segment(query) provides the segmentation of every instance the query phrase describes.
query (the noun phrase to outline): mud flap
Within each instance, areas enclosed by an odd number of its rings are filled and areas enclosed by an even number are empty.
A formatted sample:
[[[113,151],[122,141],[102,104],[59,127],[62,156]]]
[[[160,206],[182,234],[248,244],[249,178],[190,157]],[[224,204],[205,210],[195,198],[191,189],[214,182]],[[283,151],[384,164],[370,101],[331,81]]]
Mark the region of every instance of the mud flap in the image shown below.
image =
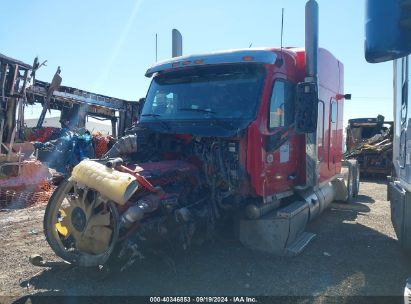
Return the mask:
[[[390,182],[388,188],[389,186],[389,195],[391,211],[391,220],[396,234],[399,242],[402,248],[407,251],[411,251],[411,193],[406,191],[396,182]]]
[[[295,247],[299,244],[306,245],[312,239],[313,235],[303,234],[309,218],[309,207],[306,202],[298,201],[276,211],[274,211],[256,220],[241,219],[239,225],[239,235],[241,243],[245,246],[251,249],[278,255],[298,254],[304,248],[293,248],[291,251],[287,249],[291,246]]]
[[[341,201],[343,202],[348,200],[348,194],[347,183],[344,179],[346,178],[337,178],[331,182],[335,191],[335,195],[334,200],[337,201]]]

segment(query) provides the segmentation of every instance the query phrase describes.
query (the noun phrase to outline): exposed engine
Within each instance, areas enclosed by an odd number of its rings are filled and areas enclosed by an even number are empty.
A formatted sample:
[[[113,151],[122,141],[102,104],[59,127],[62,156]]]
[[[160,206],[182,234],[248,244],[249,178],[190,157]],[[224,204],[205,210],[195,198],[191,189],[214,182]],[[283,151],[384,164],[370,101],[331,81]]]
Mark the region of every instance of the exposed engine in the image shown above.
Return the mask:
[[[147,188],[137,192],[128,202],[129,207],[122,216],[122,222],[130,226],[138,222],[140,235],[156,233],[163,234],[170,240],[169,231],[179,232],[175,237],[179,238],[179,243],[185,248],[190,245],[190,241],[197,230],[205,230],[209,233],[213,232],[215,222],[221,215],[222,210],[228,209],[239,203],[241,176],[239,161],[239,141],[214,138],[198,138],[187,135],[171,135],[142,132],[135,135],[130,135],[123,139],[121,145],[115,146],[108,153],[109,157],[121,156],[128,160],[126,166],[148,181],[155,188],[151,191]],[[179,225],[181,229],[175,229],[175,225]],[[160,216],[153,217],[153,212]],[[151,215],[146,217],[142,213]],[[153,221],[158,223],[153,226]],[[152,240],[152,236],[146,238]]]
[[[56,235],[48,234],[49,243],[57,253],[66,260],[89,266],[104,263],[114,249],[114,244],[123,241],[131,246],[131,256],[140,256],[140,248],[150,247],[148,243],[167,243],[187,248],[197,233],[203,239],[213,236],[217,219],[224,216],[225,210],[237,207],[243,200],[242,190],[246,180],[240,165],[240,147],[238,139],[204,138],[175,134],[160,134],[140,129],[136,134],[122,137],[100,161],[86,160],[75,167],[69,180],[56,193],[46,212],[46,217],[58,232],[60,245],[56,246],[51,240]],[[80,256],[72,254],[72,247],[79,251]],[[66,249],[67,253],[60,253],[62,247]]]

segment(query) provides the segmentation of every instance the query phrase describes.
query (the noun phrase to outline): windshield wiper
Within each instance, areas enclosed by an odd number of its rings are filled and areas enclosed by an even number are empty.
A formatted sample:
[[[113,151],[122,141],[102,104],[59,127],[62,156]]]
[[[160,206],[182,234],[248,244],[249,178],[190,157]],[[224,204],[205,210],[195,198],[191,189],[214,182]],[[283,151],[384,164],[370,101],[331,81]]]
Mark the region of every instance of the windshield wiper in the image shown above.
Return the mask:
[[[141,116],[152,117],[157,117],[162,116],[160,114],[150,113],[146,114],[142,114]]]
[[[140,116],[150,117],[154,117],[165,129],[170,130],[171,128],[169,124],[165,121],[158,118],[162,115],[154,113],[146,113],[148,114],[143,114]]]
[[[177,110],[184,111],[188,111],[199,112],[207,114],[213,114],[209,116],[212,119],[208,120],[222,127],[227,130],[233,130],[233,126],[228,122],[223,120],[215,115],[217,112],[210,110],[198,108],[180,108]]]
[[[216,112],[211,110],[198,108],[179,108],[178,111],[187,111],[200,112],[205,113],[216,114]]]

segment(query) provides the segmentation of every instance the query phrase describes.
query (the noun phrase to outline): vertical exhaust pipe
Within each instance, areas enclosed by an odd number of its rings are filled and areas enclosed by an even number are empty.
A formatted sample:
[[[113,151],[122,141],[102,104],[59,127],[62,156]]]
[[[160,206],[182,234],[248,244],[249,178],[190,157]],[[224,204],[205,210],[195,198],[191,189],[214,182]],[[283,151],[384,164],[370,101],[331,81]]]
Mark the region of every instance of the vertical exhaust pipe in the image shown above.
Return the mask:
[[[318,48],[319,26],[319,10],[318,3],[314,0],[310,0],[306,3],[305,12],[305,59],[306,63],[305,67],[306,77],[305,81],[317,81],[318,68]]]
[[[314,0],[310,0],[306,3],[305,10],[305,77],[305,82],[315,84],[315,89],[318,98],[318,52],[319,20],[319,10],[318,3]],[[306,185],[315,189],[317,189],[319,185],[318,168],[318,140],[316,131],[305,134],[306,162]]]
[[[182,36],[180,32],[176,29],[173,29],[172,32],[172,57],[175,57],[182,56]]]

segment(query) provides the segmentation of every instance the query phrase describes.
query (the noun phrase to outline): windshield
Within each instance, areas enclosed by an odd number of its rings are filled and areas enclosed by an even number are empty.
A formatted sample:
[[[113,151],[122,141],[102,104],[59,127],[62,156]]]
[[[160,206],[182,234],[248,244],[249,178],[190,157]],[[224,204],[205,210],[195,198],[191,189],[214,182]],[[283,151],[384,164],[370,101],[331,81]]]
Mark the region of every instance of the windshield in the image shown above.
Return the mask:
[[[256,110],[261,94],[265,71],[263,65],[247,64],[237,64],[181,70],[177,72],[169,73],[155,77],[152,82],[142,111],[141,120],[178,120],[239,119],[251,120],[255,115]]]

